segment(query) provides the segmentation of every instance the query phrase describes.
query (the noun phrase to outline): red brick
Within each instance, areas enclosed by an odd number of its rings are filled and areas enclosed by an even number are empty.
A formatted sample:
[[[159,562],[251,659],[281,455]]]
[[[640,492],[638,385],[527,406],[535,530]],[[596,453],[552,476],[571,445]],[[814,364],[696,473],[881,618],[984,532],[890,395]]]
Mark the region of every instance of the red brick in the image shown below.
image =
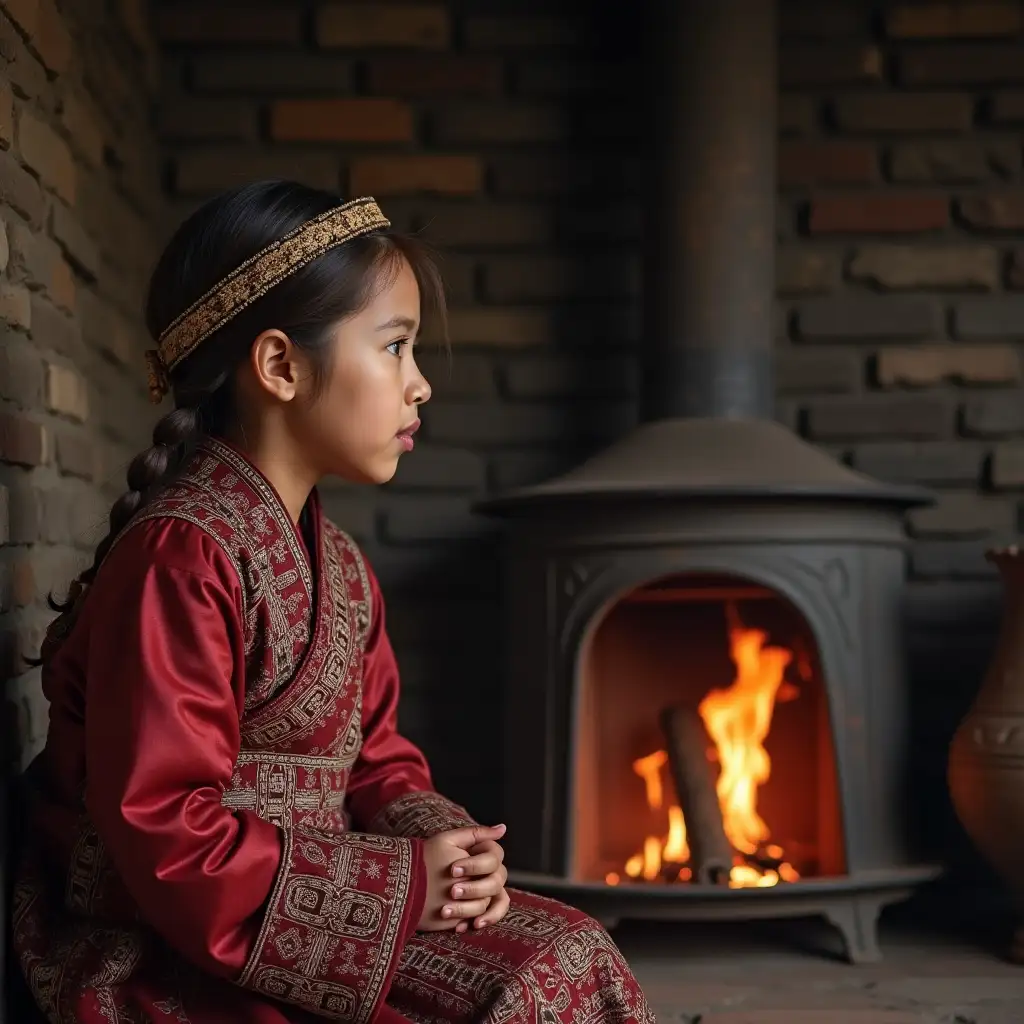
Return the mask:
[[[39,55],[48,69],[58,75],[66,71],[70,61],[72,49],[71,38],[59,12],[51,0],[6,0],[4,7],[7,13],[24,31],[32,47]]]
[[[967,131],[973,121],[974,99],[968,94],[942,92],[930,93],[894,93],[888,92],[846,96],[835,101],[834,110],[836,120],[841,130],[856,132],[918,132]]]
[[[5,204],[13,208],[32,224],[38,225],[42,223],[46,207],[40,187],[36,178],[24,169],[11,154],[0,151],[0,190]]]
[[[46,367],[46,402],[48,410],[82,422],[88,419],[89,411],[88,390],[85,380],[71,368],[49,362]]]
[[[238,148],[201,150],[180,154],[175,163],[175,187],[179,194],[200,195],[246,183],[259,178],[288,177],[312,186],[337,191],[339,184],[339,159],[329,154],[317,153],[292,154],[281,150],[274,152],[250,152]]]
[[[67,426],[59,426],[56,432],[55,443],[57,463],[62,473],[86,479],[93,479],[96,471],[96,457],[94,443],[79,429]]]
[[[779,148],[779,182],[783,185],[840,184],[869,183],[877,178],[877,156],[875,147],[867,143],[848,141],[800,141],[783,141]]]
[[[327,48],[403,48],[444,49],[449,43],[450,29],[448,12],[444,5],[412,4],[385,4],[357,3],[353,4],[331,4],[323,7],[317,12],[316,31],[318,45]]]
[[[907,51],[900,58],[900,78],[904,84],[915,86],[1008,84],[1024,82],[1024,46],[1016,44],[940,44]]]
[[[378,98],[354,99],[304,99],[280,100],[272,104],[270,122],[271,135],[275,141],[408,142],[413,141],[414,129],[412,110],[408,105],[390,99]]]
[[[471,48],[490,49],[529,49],[553,47],[572,47],[582,45],[587,35],[582,24],[578,21],[555,17],[533,16],[515,16],[511,17],[479,16],[468,19],[465,31],[466,42]]]
[[[809,227],[813,234],[836,233],[875,233],[888,234],[920,232],[941,229],[947,226],[949,219],[948,200],[943,196],[909,193],[886,195],[856,195],[821,197],[811,201]]]
[[[82,276],[93,280],[97,277],[101,260],[96,244],[82,226],[73,212],[61,203],[55,203],[52,210],[50,229],[55,239],[63,250],[68,260]]]
[[[174,100],[164,105],[160,116],[161,138],[172,141],[185,140],[217,141],[222,140],[254,141],[258,134],[258,109],[256,105],[243,99],[212,98],[205,97]]]
[[[161,4],[157,10],[157,33],[163,41],[173,43],[233,43],[282,45],[298,43],[301,38],[303,12],[290,4],[241,6],[231,3],[194,3]]]
[[[510,246],[543,245],[550,240],[553,230],[552,217],[546,209],[534,205],[506,203],[496,204],[452,204],[424,206],[417,219],[418,225],[422,225],[427,235],[436,243],[447,247]]]
[[[31,296],[27,289],[20,285],[6,284],[0,284],[0,322],[26,329],[31,327]]]
[[[957,209],[959,215],[968,226],[981,230],[1004,231],[1015,231],[1024,229],[1024,190],[1004,191],[991,191],[964,198],[959,201]]]
[[[884,73],[884,62],[880,49],[874,45],[852,44],[824,45],[818,44],[784,47],[779,57],[779,77],[783,87],[800,87],[812,85],[846,85],[875,83],[882,80]]]
[[[502,346],[518,346],[544,344],[553,340],[553,326],[551,316],[547,311],[515,308],[475,308],[477,309],[452,310],[449,315],[449,331],[452,344],[476,344]]]
[[[1024,90],[998,92],[991,98],[988,112],[989,120],[996,124],[1019,124],[1024,123]]]
[[[399,58],[383,57],[371,60],[368,66],[370,92],[396,96],[436,96],[465,94],[481,96],[498,95],[501,91],[504,72],[502,62],[496,58],[449,54],[442,56],[410,54]]]
[[[995,345],[948,344],[944,345],[922,345],[903,348],[887,348],[880,351],[876,358],[876,373],[879,384],[884,388],[907,387],[936,387],[947,381],[966,384],[994,385],[1014,383],[1020,379],[1020,360],[1016,351],[1009,345]]]
[[[1014,2],[957,2],[959,3],[902,4],[889,11],[886,22],[887,33],[891,38],[910,39],[924,39],[970,37],[991,37],[1017,34],[1021,30],[1022,24],[1020,3]]]
[[[0,460],[32,467],[41,465],[47,461],[48,447],[46,431],[42,425],[20,415],[4,413],[0,413]]]
[[[85,98],[72,91],[64,98],[62,116],[64,126],[70,137],[73,148],[83,156],[91,166],[103,167],[106,130],[99,115]]]
[[[13,93],[9,85],[5,83],[0,85],[0,146],[6,149],[14,142],[14,100]]]
[[[784,95],[779,98],[778,115],[778,126],[780,133],[787,135],[796,134],[801,135],[810,134],[817,123],[819,112],[817,100],[811,97],[799,95]]]
[[[434,129],[438,142],[450,144],[494,143],[498,144],[547,143],[561,140],[567,132],[567,121],[563,111],[553,106],[524,103],[483,103],[470,102],[456,105],[445,105],[436,115]]]
[[[77,177],[75,165],[68,144],[46,123],[24,108],[20,113],[18,124],[18,143],[22,157],[27,166],[36,172],[44,184],[48,185],[71,205],[75,203]]]
[[[349,190],[352,195],[370,195],[381,196],[419,194],[428,193],[450,195],[470,195],[479,193],[483,187],[483,163],[475,156],[415,154],[359,158],[350,167]]]

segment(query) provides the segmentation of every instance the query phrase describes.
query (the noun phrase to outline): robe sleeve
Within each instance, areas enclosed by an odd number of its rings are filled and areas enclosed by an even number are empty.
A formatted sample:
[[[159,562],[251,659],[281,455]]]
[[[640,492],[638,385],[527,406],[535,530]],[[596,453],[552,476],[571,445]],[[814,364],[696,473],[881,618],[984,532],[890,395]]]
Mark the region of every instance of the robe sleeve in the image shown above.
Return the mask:
[[[338,836],[272,824],[248,810],[230,810],[221,803],[241,744],[240,722],[245,695],[244,600],[237,572],[218,544],[195,527],[180,521],[157,520],[137,526],[114,547],[90,595],[86,696],[86,807],[111,859],[143,918],[185,957],[208,972],[324,1017],[353,1022],[369,1021],[386,996],[402,947],[417,925],[425,895],[422,843],[349,833]]]
[[[418,747],[398,733],[399,674],[395,655],[386,631],[384,602],[379,585],[371,570],[367,567],[371,593],[371,621],[365,647],[363,677],[363,743],[349,783],[348,802],[356,826],[383,835],[427,838],[444,831],[476,823],[464,808],[436,792],[425,757]]]

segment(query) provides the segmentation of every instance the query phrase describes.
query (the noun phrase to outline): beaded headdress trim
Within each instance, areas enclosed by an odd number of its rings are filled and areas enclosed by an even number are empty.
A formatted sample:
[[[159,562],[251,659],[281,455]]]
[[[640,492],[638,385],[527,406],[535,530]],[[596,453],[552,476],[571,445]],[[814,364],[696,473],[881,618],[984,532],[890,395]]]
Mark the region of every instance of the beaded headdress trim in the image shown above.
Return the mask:
[[[159,337],[157,349],[146,352],[150,397],[155,402],[160,402],[170,389],[169,373],[208,337],[290,275],[327,251],[352,239],[390,226],[374,199],[366,196],[343,204],[306,222],[285,236],[267,246],[229,274],[175,319]]]

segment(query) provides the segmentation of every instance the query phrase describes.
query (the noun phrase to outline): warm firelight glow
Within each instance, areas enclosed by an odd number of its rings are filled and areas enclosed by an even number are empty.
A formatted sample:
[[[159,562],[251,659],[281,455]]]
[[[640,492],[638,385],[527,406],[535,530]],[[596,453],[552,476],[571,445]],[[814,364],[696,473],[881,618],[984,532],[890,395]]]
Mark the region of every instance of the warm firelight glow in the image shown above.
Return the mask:
[[[728,881],[731,888],[775,886],[781,881],[794,882],[801,876],[784,858],[783,847],[769,842],[770,830],[757,811],[757,791],[771,776],[771,760],[763,744],[769,732],[776,701],[792,699],[798,691],[782,681],[794,654],[786,648],[765,646],[767,635],[761,630],[744,628],[730,607],[730,651],[737,672],[729,688],[710,691],[699,705],[699,712],[716,749],[708,753],[722,766],[716,786],[725,832],[737,853]],[[678,804],[667,806],[668,832],[664,837],[646,836],[642,849],[627,861],[622,870],[629,879],[649,881],[687,881],[692,877],[684,816]],[[633,771],[643,780],[648,807],[655,812],[665,807],[663,773],[668,765],[667,751],[659,750],[632,763]],[[606,876],[607,884],[619,885],[620,875],[613,871]],[[770,867],[756,861],[758,856],[775,863]]]

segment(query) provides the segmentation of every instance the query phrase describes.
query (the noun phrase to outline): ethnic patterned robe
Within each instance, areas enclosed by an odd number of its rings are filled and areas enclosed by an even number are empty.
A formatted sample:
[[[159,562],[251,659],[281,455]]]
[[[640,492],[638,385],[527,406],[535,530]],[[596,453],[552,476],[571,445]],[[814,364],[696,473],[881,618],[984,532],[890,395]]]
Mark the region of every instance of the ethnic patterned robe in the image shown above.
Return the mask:
[[[435,793],[422,753],[397,733],[398,677],[377,582],[352,540],[323,517],[314,491],[296,528],[272,486],[238,451],[219,441],[207,441],[175,483],[142,510],[112,547],[66,636],[53,637],[43,679],[51,714],[46,748],[29,769],[29,844],[16,878],[12,942],[34,999],[51,1023],[126,1024],[167,1020],[187,1024],[282,1024],[327,1019],[359,1024],[375,1021],[654,1022],[643,996],[613,942],[594,920],[554,901],[513,892],[511,909],[498,925],[464,934],[415,932],[425,900],[424,839],[472,821],[466,811]]]

